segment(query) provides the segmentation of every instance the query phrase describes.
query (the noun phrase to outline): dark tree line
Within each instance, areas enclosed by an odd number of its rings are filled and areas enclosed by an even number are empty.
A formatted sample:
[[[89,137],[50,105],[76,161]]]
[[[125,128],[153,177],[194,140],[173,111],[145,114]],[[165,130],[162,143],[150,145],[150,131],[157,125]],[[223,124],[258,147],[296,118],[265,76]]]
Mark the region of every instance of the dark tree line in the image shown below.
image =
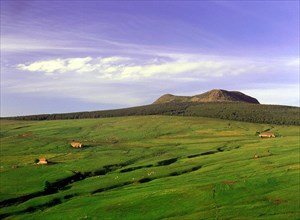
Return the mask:
[[[275,105],[262,105],[245,103],[229,102],[222,103],[218,102],[216,103],[171,103],[157,104],[121,109],[86,112],[80,112],[61,114],[48,114],[38,115],[22,116],[3,118],[1,119],[18,120],[53,120],[72,119],[95,118],[130,116],[155,115],[173,115],[207,117],[241,121],[259,123],[290,125],[300,125],[300,108],[296,107]]]
[[[247,122],[260,123],[274,124],[285,125],[300,125],[300,108],[298,107],[285,106],[273,105],[262,105],[243,103],[206,103],[204,104],[200,104],[195,106],[191,106],[186,110],[185,115],[196,116],[217,118],[231,120],[243,121]]]

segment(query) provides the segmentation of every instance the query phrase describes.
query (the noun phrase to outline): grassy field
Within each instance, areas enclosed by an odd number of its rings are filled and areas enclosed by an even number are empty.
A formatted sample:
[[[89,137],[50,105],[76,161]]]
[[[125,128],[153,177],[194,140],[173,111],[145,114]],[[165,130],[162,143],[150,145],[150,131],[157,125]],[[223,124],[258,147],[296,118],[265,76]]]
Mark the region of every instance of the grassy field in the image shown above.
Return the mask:
[[[11,219],[151,219],[198,219],[300,219],[300,200],[298,195],[300,191],[299,126],[286,126],[249,123],[197,117],[159,116],[134,116],[97,119],[63,120],[51,121],[9,121],[1,120],[1,171],[0,218]],[[277,138],[259,138],[255,133],[268,130],[276,134]],[[69,144],[72,140],[81,142],[86,146],[81,149],[73,149]],[[50,163],[46,165],[35,165],[34,160],[41,157],[46,157]],[[258,160],[253,157],[259,155]]]

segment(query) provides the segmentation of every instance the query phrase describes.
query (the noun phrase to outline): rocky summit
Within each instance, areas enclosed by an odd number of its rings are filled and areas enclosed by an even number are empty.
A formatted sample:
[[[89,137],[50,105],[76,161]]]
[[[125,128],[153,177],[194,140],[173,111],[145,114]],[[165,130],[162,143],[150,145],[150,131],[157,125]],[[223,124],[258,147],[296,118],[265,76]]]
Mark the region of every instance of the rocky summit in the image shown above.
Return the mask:
[[[247,103],[260,104],[258,100],[241,92],[237,91],[230,91],[219,89],[215,89],[198,95],[190,96],[177,96],[170,94],[166,94],[157,99],[153,104],[169,103],[172,102],[172,103],[177,102],[243,102]]]

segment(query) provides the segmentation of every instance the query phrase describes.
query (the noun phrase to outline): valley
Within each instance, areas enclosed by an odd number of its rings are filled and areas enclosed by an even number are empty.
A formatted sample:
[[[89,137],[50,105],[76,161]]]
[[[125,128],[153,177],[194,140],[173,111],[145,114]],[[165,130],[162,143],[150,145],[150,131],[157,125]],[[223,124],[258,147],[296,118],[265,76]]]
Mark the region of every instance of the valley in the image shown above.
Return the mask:
[[[60,219],[139,219],[141,215],[146,219],[268,219],[298,219],[300,211],[298,194],[299,186],[299,126],[260,124],[199,117],[167,116],[132,116],[94,119],[39,121],[25,121],[1,120],[1,196],[0,209],[1,218],[10,219]],[[260,138],[257,132],[269,131],[275,134],[276,138]],[[35,164],[35,158],[46,157],[50,164],[40,165]],[[83,144],[83,148],[71,148],[70,143],[77,140]]]

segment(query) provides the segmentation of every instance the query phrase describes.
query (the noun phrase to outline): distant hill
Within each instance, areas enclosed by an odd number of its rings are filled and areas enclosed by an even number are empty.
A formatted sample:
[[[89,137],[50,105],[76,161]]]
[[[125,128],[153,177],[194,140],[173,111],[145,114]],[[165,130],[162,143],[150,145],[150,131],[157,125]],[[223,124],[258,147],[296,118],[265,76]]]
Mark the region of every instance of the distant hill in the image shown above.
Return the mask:
[[[177,103],[173,102],[157,104],[120,109],[86,112],[80,112],[60,114],[48,114],[2,118],[0,119],[17,120],[51,120],[74,119],[94,118],[115,117],[131,116],[152,115],[161,115],[184,116],[206,117],[249,122],[258,123],[290,125],[300,125],[300,107],[293,107],[289,106],[254,104],[242,102],[181,102]]]
[[[154,104],[170,103],[195,102],[242,102],[255,104],[259,104],[258,100],[250,96],[249,96],[237,91],[230,91],[218,89],[214,89],[205,93],[193,96],[177,96],[170,94],[166,94],[162,96],[153,103]]]
[[[257,123],[293,125],[300,125],[300,108],[298,107],[274,105],[265,105],[261,104],[254,98],[246,95],[240,92],[221,90],[212,90],[210,91],[199,95],[191,96],[176,96],[169,94],[162,96],[152,104],[148,105],[120,109],[84,112],[80,112],[57,114],[47,114],[23,116],[0,118],[0,119],[15,120],[52,120],[75,119],[93,118],[116,117],[131,116],[154,115],[190,116],[216,118]]]

